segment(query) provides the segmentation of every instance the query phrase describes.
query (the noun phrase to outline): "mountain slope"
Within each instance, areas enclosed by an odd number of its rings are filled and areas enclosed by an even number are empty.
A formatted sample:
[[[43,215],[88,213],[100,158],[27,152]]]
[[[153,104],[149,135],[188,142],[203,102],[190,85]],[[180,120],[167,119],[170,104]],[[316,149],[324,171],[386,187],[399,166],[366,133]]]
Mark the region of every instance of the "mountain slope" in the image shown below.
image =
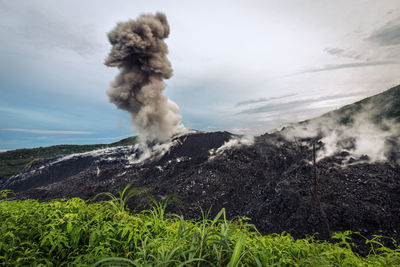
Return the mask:
[[[53,157],[61,155],[66,155],[76,153],[81,153],[103,148],[120,146],[133,145],[137,143],[137,137],[129,137],[113,143],[109,144],[78,145],[57,145],[48,147],[44,147],[29,149],[20,149],[8,151],[0,153],[0,180],[5,179],[11,176],[20,172],[25,168],[29,168],[32,164],[42,159]]]
[[[349,136],[345,134],[350,128],[350,123],[341,123],[344,127],[337,129],[340,124],[334,114],[351,117],[355,126],[361,112],[373,103],[380,106],[371,108],[371,115],[394,119],[398,99],[393,99],[399,90],[399,86],[387,92],[330,113],[329,118],[317,118],[320,128],[331,128],[321,133],[336,133],[327,137],[345,138],[332,140],[323,136],[306,136],[289,139],[281,132],[258,136],[253,139],[224,132],[191,132],[174,138],[170,143],[158,144],[146,148],[139,145],[109,148],[83,153],[55,157],[38,161],[22,172],[0,183],[0,189],[10,189],[16,192],[16,199],[34,198],[45,201],[50,199],[78,197],[89,200],[100,192],[115,192],[130,183],[140,194],[128,204],[131,209],[141,210],[149,207],[152,198],[159,200],[169,199],[169,210],[190,217],[201,217],[200,207],[211,212],[211,217],[223,207],[229,211],[228,217],[248,216],[263,234],[286,231],[298,238],[318,232],[322,238],[328,238],[330,232],[349,230],[357,231],[369,237],[374,234],[386,235],[400,241],[400,218],[398,214],[400,210],[400,152],[398,139],[386,134],[380,137],[391,149],[379,152],[385,157],[376,159],[361,153],[356,155],[359,135]],[[371,139],[367,139],[366,146],[375,148],[376,144],[370,143],[377,138],[372,131]],[[329,140],[335,148],[334,153],[327,153]],[[317,158],[317,164],[313,164],[313,158]]]
[[[288,141],[279,134],[266,134],[255,138],[253,143],[244,141],[242,137],[223,132],[203,133],[197,132],[175,138],[172,143],[153,150],[153,156],[143,157],[146,153],[137,146],[118,147],[50,159],[34,165],[0,185],[0,189],[10,189],[15,191],[17,200],[33,198],[43,200],[77,197],[89,199],[101,192],[115,192],[130,183],[140,194],[128,203],[131,209],[141,210],[149,207],[153,198],[160,200],[169,199],[169,210],[192,218],[201,217],[200,206],[205,210],[210,209],[212,217],[223,207],[229,211],[227,217],[244,216],[250,217],[259,230],[265,234],[285,231],[297,237],[318,232],[320,238],[327,238],[329,234],[325,219],[321,212],[322,207],[327,218],[330,231],[340,231],[349,230],[358,231],[369,237],[373,234],[383,234],[399,240],[400,219],[398,215],[400,208],[400,166],[395,162],[355,162],[345,167],[341,164],[349,155],[344,152],[321,160],[317,165],[319,176],[317,190],[320,203],[316,199],[314,188],[315,180],[313,163],[312,140],[300,139],[295,142]],[[317,143],[317,153],[321,146]]]
[[[319,122],[323,125],[326,124],[326,120],[332,120],[339,125],[344,125],[350,127],[354,125],[356,121],[361,119],[370,121],[382,130],[386,131],[393,130],[393,135],[400,136],[400,127],[393,128],[393,124],[400,124],[400,85],[398,85],[381,93],[364,99],[327,113],[319,117],[304,122],[301,124],[306,124],[315,122]]]

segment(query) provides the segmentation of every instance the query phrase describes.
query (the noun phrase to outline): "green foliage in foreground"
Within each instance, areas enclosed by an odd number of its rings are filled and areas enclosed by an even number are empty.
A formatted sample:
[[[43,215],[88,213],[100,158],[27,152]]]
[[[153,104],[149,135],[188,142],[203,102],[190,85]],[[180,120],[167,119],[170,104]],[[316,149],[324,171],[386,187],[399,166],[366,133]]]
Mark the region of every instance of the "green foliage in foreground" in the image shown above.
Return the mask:
[[[152,209],[136,214],[131,214],[125,211],[124,204],[130,193],[124,190],[119,197],[114,197],[111,201],[89,204],[78,198],[67,200],[57,200],[41,203],[35,200],[11,201],[4,199],[0,201],[0,266],[139,266],[400,266],[400,249],[392,250],[382,246],[375,240],[368,241],[375,246],[368,257],[361,257],[353,253],[350,248],[349,232],[334,235],[342,242],[335,244],[310,238],[296,240],[286,233],[261,236],[244,218],[233,221],[225,220],[225,213],[223,209],[213,220],[205,219],[199,221],[188,220],[176,215],[166,215],[164,205],[156,204]],[[1,193],[5,198],[8,191],[2,191]]]
[[[133,145],[137,143],[137,137],[129,137],[113,143],[109,144],[78,145],[58,145],[46,147],[42,147],[30,149],[19,149],[0,153],[0,180],[5,179],[11,176],[20,172],[25,168],[30,167],[34,163],[42,159],[56,156],[61,155],[66,155],[76,153],[81,153],[109,147],[124,146],[129,145]]]

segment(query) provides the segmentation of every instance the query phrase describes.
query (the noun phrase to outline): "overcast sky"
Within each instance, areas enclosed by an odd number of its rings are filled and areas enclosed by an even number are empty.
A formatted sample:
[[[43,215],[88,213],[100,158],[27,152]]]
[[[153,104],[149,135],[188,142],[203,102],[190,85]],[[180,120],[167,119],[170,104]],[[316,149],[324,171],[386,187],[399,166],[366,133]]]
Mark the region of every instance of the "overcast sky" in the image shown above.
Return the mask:
[[[119,21],[135,18],[142,13],[165,12],[171,27],[170,37],[166,40],[169,46],[169,56],[175,75],[167,81],[166,95],[179,105],[184,124],[188,128],[210,131],[223,130],[239,133],[261,133],[291,122],[309,118],[380,92],[400,83],[400,0],[353,0],[207,1],[98,1],[38,1],[0,0],[0,150],[68,143],[109,143],[134,134],[128,114],[109,103],[106,91],[117,70],[103,65],[110,48],[106,35]]]

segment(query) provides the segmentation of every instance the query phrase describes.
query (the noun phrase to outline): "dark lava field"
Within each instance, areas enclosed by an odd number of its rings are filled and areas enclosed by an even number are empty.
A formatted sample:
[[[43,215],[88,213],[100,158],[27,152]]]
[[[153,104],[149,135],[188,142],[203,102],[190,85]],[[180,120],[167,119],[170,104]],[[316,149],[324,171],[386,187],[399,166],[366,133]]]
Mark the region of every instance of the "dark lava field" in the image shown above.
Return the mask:
[[[190,218],[201,217],[201,208],[205,211],[211,210],[210,218],[222,208],[226,208],[229,218],[240,216],[249,217],[258,230],[264,234],[286,231],[296,237],[317,233],[318,238],[327,239],[330,232],[349,230],[360,232],[367,237],[376,234],[388,236],[400,241],[400,167],[397,161],[398,150],[393,150],[389,161],[370,163],[366,160],[349,158],[349,153],[344,151],[323,159],[314,164],[313,139],[306,139],[289,142],[278,133],[262,135],[254,138],[254,142],[246,143],[236,142],[236,145],[226,149],[220,148],[230,140],[241,140],[241,136],[235,136],[227,132],[195,132],[175,138],[168,146],[157,146],[147,158],[139,146],[125,146],[47,159],[36,162],[29,168],[1,183],[0,189],[10,189],[16,192],[16,199],[34,198],[43,201],[59,198],[78,197],[89,200],[101,192],[116,193],[130,183],[138,194],[129,203],[129,208],[136,210],[148,208],[152,203],[152,198],[159,201],[168,200],[168,211]],[[315,143],[316,153],[325,146],[320,140]]]

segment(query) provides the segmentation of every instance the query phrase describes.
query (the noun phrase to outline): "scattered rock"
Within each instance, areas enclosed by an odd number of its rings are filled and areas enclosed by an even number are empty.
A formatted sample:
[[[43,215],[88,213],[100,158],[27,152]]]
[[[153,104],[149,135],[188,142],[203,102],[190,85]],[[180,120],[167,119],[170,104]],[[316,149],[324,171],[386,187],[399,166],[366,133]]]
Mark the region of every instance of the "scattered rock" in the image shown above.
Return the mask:
[[[317,164],[319,174],[318,191],[320,205],[312,192],[314,184],[311,140],[299,140],[295,143],[286,141],[278,134],[266,134],[255,138],[253,145],[234,147],[213,156],[211,160],[209,151],[218,149],[233,136],[225,131],[212,133],[195,133],[180,137],[167,153],[157,158],[150,158],[142,162],[133,164],[130,159],[137,151],[138,147],[122,147],[103,152],[78,154],[65,159],[55,158],[36,163],[29,169],[11,178],[2,185],[0,189],[11,189],[17,192],[16,199],[34,198],[45,201],[57,198],[80,197],[87,200],[102,192],[110,192],[115,193],[130,183],[136,188],[146,188],[146,195],[142,195],[132,201],[129,206],[138,210],[147,208],[151,201],[142,201],[152,196],[158,199],[168,197],[173,200],[168,207],[170,211],[182,214],[189,218],[201,217],[201,213],[197,205],[201,206],[205,212],[210,208],[212,217],[222,208],[226,208],[229,218],[240,216],[250,217],[259,230],[265,234],[286,231],[296,237],[303,237],[308,234],[320,233],[319,238],[329,238],[321,208],[325,213],[331,232],[349,230],[358,231],[367,236],[378,234],[392,237],[400,242],[400,215],[400,166],[395,162],[385,162],[367,163],[368,157],[364,156],[359,159],[351,159],[351,164],[343,165],[343,158],[349,158],[348,151],[321,160]]]

